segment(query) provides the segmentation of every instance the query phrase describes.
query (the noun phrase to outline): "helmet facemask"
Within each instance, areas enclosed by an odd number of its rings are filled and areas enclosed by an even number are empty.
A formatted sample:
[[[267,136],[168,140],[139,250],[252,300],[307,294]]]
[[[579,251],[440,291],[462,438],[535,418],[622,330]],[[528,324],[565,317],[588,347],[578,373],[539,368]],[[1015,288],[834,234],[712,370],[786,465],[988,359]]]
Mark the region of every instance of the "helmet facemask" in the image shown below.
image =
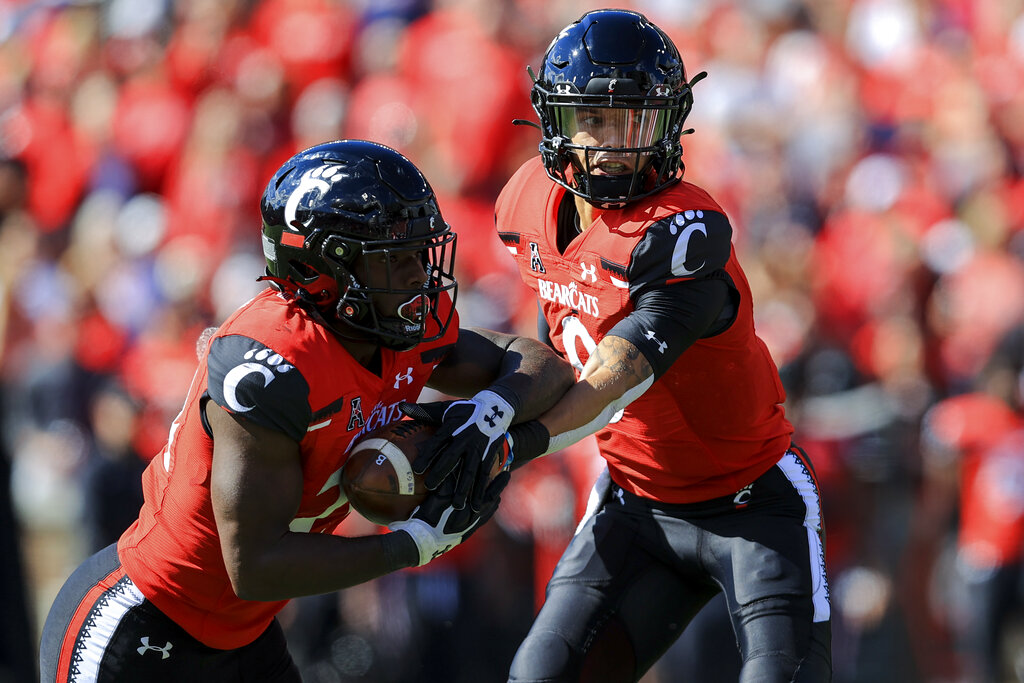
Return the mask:
[[[428,237],[417,236],[396,240],[353,240],[333,233],[324,240],[323,251],[324,260],[335,274],[339,295],[333,312],[342,329],[334,328],[343,336],[352,338],[346,331],[355,332],[355,338],[372,338],[388,348],[406,350],[437,336],[424,339],[431,318],[442,332],[452,320],[454,306],[441,319],[438,304],[442,292],[449,292],[454,303],[457,287],[453,271],[456,235],[448,230],[444,234]],[[411,254],[415,254],[423,267],[424,279],[422,286],[413,288],[400,281],[391,264],[400,262]]]
[[[594,10],[561,31],[548,48],[539,77],[533,77],[532,104],[539,117],[543,137],[539,147],[547,175],[574,194],[601,208],[618,208],[634,200],[650,195],[679,180],[682,168],[680,137],[692,131],[682,128],[692,106],[692,86],[707,74],[702,72],[688,82],[677,50],[666,35],[640,14],[623,10]]]
[[[674,180],[681,163],[680,127],[692,100],[688,93],[670,98],[663,97],[594,95],[574,93],[563,83],[560,91],[548,92],[538,87],[538,111],[549,134],[540,147],[550,170],[558,181],[574,193],[598,205],[612,207],[652,194]],[[600,88],[607,79],[593,79],[590,84]]]

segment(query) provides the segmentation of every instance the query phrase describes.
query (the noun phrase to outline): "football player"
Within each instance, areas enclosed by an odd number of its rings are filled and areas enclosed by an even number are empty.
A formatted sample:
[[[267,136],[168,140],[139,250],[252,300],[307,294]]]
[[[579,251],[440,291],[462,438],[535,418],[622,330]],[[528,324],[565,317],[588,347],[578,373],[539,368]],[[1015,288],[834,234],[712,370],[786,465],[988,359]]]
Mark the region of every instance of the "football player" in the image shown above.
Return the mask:
[[[507,426],[536,416],[573,383],[573,369],[539,341],[477,329],[460,329],[454,303],[457,285],[453,275],[456,237],[442,217],[429,183],[412,163],[394,150],[368,141],[342,140],[311,147],[288,160],[270,180],[261,201],[268,288],[237,310],[211,336],[179,415],[171,423],[167,444],[144,472],[145,501],[137,520],[116,543],[87,559],[68,579],[51,608],[41,639],[41,669],[43,681],[300,680],[275,616],[291,597],[336,591],[405,567],[424,565],[458,544],[492,513],[509,474],[499,474],[475,510],[451,508],[451,490],[431,496],[408,520],[392,524],[390,533],[354,538],[332,534],[350,510],[338,481],[349,447],[361,434],[401,416],[398,404],[416,399],[425,385],[468,400],[488,434],[487,447],[505,451]]]
[[[538,299],[542,336],[578,370],[578,382],[544,416],[512,428],[518,465],[595,433],[607,468],[593,491],[590,508],[549,581],[545,603],[512,663],[510,681],[637,681],[658,659],[715,594],[724,592],[742,661],[741,681],[830,681],[830,606],[824,563],[824,530],[812,463],[792,441],[793,430],[783,411],[784,392],[775,364],[754,329],[751,292],[731,243],[732,225],[721,207],[705,190],[682,180],[681,141],[699,74],[689,81],[677,48],[662,30],[634,11],[591,11],[561,31],[549,46],[531,92],[542,135],[539,157],[526,162],[507,183],[496,204],[496,230]],[[422,456],[415,468],[438,462],[437,472],[454,469],[450,449]]]

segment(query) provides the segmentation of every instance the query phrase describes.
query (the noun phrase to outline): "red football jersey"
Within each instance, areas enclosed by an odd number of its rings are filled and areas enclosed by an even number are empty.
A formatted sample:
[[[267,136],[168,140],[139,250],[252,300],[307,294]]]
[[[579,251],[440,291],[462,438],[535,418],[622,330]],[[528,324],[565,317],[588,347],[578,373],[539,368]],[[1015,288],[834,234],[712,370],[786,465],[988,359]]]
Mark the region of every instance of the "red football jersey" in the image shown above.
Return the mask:
[[[590,352],[611,328],[634,310],[633,296],[647,288],[707,276],[724,266],[738,308],[735,320],[725,331],[694,343],[646,392],[596,435],[614,481],[627,491],[667,503],[695,502],[735,493],[769,469],[789,446],[793,429],[783,413],[785,394],[775,365],[764,343],[755,334],[750,289],[731,244],[731,230],[720,206],[703,190],[684,181],[659,192],[653,201],[632,203],[619,210],[597,211],[594,224],[578,236],[560,254],[557,247],[557,215],[566,190],[549,179],[537,157],[524,164],[504,188],[495,207],[498,234],[517,261],[522,278],[537,295],[554,347],[581,372]],[[649,332],[650,354],[674,340],[659,340]]]
[[[292,436],[300,445],[304,482],[300,506],[290,528],[295,532],[332,533],[350,510],[340,486],[340,472],[352,443],[360,434],[400,417],[399,401],[415,401],[431,373],[458,338],[457,315],[443,338],[400,353],[382,348],[382,371],[380,377],[357,363],[332,334],[295,303],[268,289],[240,308],[215,332],[200,362],[182,410],[171,425],[168,442],[143,475],[145,501],[138,520],[120,537],[118,549],[123,568],[145,597],[202,643],[222,650],[246,645],[262,633],[285,602],[242,601],[235,595],[225,569],[210,494],[213,442],[204,424],[201,408],[209,398],[225,409]],[[445,297],[441,305],[445,316],[452,303]]]

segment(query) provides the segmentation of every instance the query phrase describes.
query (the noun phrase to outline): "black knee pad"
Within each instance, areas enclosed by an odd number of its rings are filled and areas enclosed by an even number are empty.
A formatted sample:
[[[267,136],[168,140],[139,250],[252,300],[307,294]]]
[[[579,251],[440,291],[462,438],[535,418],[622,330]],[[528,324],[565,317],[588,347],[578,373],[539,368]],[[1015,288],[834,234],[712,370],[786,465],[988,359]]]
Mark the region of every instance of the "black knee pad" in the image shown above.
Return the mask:
[[[626,630],[617,618],[613,617],[605,622],[596,633],[584,652],[577,651],[560,633],[553,631],[531,632],[518,650],[511,667],[509,681],[516,683],[574,683],[582,680],[591,683],[631,683],[635,678],[635,653]]]
[[[561,634],[553,631],[531,631],[518,649],[511,666],[509,678],[509,683],[551,683],[576,680],[571,676],[578,665],[570,645]]]

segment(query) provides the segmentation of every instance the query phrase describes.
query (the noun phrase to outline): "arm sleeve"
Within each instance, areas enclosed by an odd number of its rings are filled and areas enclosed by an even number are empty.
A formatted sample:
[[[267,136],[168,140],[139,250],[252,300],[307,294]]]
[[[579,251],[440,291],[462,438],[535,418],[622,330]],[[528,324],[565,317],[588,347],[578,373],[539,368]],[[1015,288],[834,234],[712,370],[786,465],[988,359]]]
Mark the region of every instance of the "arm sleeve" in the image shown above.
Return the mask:
[[[635,310],[614,326],[608,334],[625,339],[635,345],[643,354],[654,370],[655,380],[663,375],[687,348],[699,339],[721,331],[731,323],[736,311],[732,296],[735,291],[722,273],[723,277],[713,277],[697,280],[690,280],[645,291],[638,297]]]

